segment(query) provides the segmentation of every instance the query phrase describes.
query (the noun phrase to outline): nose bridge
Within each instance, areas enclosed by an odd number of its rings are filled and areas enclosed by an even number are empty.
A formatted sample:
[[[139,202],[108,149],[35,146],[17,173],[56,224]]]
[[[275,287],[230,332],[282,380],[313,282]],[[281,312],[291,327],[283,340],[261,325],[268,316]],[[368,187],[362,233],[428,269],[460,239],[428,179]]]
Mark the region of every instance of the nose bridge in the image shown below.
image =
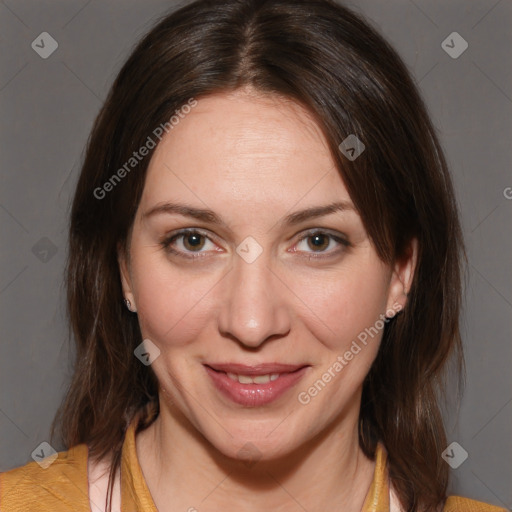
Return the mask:
[[[279,281],[270,269],[270,261],[266,254],[249,240],[248,243],[241,242],[233,259],[233,267],[228,280],[225,283],[224,298],[219,316],[219,329],[224,334],[228,334],[234,337],[246,346],[256,347],[263,343],[269,336],[284,334],[289,330],[289,319],[283,299],[282,286]]]

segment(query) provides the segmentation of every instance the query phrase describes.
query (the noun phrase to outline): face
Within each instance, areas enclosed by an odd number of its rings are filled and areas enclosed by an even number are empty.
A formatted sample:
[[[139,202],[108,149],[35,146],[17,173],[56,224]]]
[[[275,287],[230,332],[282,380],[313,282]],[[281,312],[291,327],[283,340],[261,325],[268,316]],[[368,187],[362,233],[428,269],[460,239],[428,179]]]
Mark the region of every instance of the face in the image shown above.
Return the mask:
[[[342,424],[342,418],[358,418],[361,386],[377,353],[386,316],[391,316],[405,304],[405,290],[412,274],[412,259],[390,268],[379,259],[331,157],[319,128],[304,110],[292,102],[240,90],[234,93],[204,97],[161,141],[151,159],[142,196],[131,232],[128,258],[119,255],[124,294],[138,314],[142,335],[161,351],[151,365],[159,381],[161,406],[172,415],[179,415],[222,453],[233,458],[248,442],[257,447],[262,458],[272,459],[291,452],[322,432]],[[331,212],[311,211],[336,203],[340,206]],[[200,214],[194,210],[211,210],[210,214]]]

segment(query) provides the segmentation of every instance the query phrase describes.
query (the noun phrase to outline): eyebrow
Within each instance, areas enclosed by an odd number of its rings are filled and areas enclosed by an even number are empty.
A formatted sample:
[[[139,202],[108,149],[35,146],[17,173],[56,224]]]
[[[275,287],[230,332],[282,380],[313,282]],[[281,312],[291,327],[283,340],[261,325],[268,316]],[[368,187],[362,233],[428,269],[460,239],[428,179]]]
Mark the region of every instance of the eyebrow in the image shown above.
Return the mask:
[[[209,223],[227,227],[226,222],[214,212],[209,209],[197,208],[187,204],[166,202],[155,206],[147,211],[143,215],[143,219],[160,214],[178,214],[182,216],[194,218]],[[335,202],[325,205],[311,207],[291,213],[279,221],[279,225],[295,225],[311,219],[326,216],[337,212],[352,211],[356,211],[355,207],[350,202],[342,201],[340,202]]]

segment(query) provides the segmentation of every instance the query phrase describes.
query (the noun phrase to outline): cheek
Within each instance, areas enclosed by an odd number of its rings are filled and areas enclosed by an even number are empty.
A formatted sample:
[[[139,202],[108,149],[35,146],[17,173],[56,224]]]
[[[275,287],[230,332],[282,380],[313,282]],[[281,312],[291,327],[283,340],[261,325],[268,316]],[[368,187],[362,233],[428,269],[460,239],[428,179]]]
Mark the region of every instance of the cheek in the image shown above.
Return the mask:
[[[359,337],[364,338],[364,334],[379,321],[381,315],[386,312],[387,296],[387,271],[378,261],[373,261],[362,264],[355,264],[345,267],[341,271],[329,274],[329,279],[306,280],[297,283],[296,293],[300,297],[304,297],[305,308],[304,313],[310,330],[316,338],[323,341],[323,345],[331,351],[342,352],[350,346],[351,342]]]
[[[216,283],[209,273],[195,274],[181,270],[179,266],[171,265],[160,252],[141,249],[133,254],[133,267],[134,291],[136,298],[138,316],[143,336],[159,344],[163,343],[177,345],[183,345],[197,338],[204,326],[211,312],[214,303],[209,293]]]

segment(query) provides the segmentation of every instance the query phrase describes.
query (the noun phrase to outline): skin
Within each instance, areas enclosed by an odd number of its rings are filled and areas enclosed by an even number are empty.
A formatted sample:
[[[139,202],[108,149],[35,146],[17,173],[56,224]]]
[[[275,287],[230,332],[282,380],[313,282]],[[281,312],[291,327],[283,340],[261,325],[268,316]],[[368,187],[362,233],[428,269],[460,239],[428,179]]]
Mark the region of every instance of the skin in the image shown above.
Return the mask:
[[[160,415],[151,426],[136,436],[136,448],[143,474],[159,512],[185,510],[214,511],[240,509],[251,512],[265,510],[312,512],[336,508],[347,512],[360,511],[373,478],[374,463],[365,457],[358,446],[357,427],[363,381],[378,352],[382,330],[305,406],[296,399],[299,392],[306,390],[326,372],[365,328],[372,326],[389,310],[404,307],[414,271],[416,245],[412,242],[409,256],[389,267],[379,259],[354,208],[288,226],[278,224],[288,213],[341,200],[353,204],[316,123],[301,106],[278,97],[263,96],[250,89],[213,95],[200,99],[197,106],[164,137],[152,156],[141,200],[131,232],[128,255],[118,252],[123,290],[139,320],[143,339],[150,339],[161,351],[151,366],[159,381]],[[209,362],[279,362],[310,365],[303,379],[276,402],[260,407],[244,407],[227,400],[214,388],[202,364]],[[226,223],[226,227],[170,213],[143,216],[155,206],[176,201],[215,211]],[[195,260],[169,253],[160,242],[181,228],[198,228],[208,237],[190,241],[190,237],[177,238],[171,246],[184,253],[204,256]],[[254,262],[248,264],[235,250],[250,235],[264,250]],[[299,241],[306,231],[315,228],[327,231],[315,247],[314,236]],[[336,242],[329,234],[348,240],[349,246]]]

